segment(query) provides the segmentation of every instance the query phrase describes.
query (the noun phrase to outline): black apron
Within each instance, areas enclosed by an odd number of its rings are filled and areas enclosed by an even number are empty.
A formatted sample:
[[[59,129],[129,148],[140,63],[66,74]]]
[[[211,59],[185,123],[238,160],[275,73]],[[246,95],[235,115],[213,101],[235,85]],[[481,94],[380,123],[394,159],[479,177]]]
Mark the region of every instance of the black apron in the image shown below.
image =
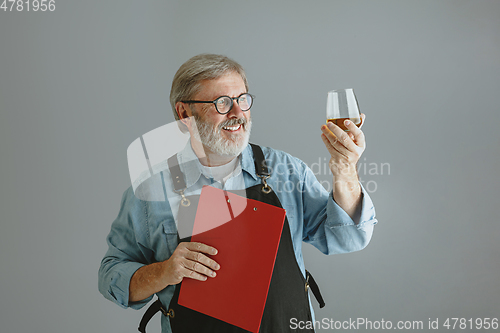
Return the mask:
[[[317,286],[308,272],[304,279],[296,260],[288,221],[286,215],[267,297],[259,332],[265,333],[288,332],[315,332],[311,329],[295,330],[290,329],[291,317],[299,322],[312,321],[308,298],[308,289],[310,285],[322,308],[324,304]],[[248,331],[220,320],[182,306],[178,304],[178,300],[181,283],[175,287],[174,294],[168,307],[163,307],[159,300],[149,309],[150,313],[146,313],[145,317],[150,317],[159,311],[168,316],[173,333],[200,333],[204,332],[225,333],[243,333]],[[184,178],[178,164],[176,154],[169,159],[169,167],[175,189],[182,197],[178,215],[179,226],[187,227],[191,231],[194,222],[199,195],[185,197],[183,191],[185,187]],[[257,175],[262,178],[262,184],[250,187],[245,190],[247,198],[256,200],[282,208],[281,204],[276,194],[267,183],[266,179],[270,176],[260,147],[252,144]],[[144,317],[138,330],[145,333],[145,326]],[[181,241],[190,241],[190,237],[179,240]],[[238,194],[238,190],[233,192]]]

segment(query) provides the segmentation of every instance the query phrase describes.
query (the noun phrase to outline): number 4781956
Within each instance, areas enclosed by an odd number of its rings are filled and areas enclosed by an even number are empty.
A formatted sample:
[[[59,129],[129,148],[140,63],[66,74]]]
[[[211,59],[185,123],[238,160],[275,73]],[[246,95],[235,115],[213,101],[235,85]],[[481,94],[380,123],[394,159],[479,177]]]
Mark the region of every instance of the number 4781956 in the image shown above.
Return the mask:
[[[17,12],[24,11],[55,11],[55,0],[4,0],[0,6],[0,10],[7,11],[19,11]]]

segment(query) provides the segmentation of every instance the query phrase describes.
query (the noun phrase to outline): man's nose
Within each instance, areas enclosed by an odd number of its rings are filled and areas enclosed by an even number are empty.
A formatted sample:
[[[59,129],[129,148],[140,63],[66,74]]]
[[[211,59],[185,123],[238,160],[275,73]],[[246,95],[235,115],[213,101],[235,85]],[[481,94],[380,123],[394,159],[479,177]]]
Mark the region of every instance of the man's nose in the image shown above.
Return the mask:
[[[237,101],[235,100],[233,100],[233,104],[232,108],[228,114],[228,117],[235,118],[233,117],[239,118],[243,117],[244,111],[242,111]]]

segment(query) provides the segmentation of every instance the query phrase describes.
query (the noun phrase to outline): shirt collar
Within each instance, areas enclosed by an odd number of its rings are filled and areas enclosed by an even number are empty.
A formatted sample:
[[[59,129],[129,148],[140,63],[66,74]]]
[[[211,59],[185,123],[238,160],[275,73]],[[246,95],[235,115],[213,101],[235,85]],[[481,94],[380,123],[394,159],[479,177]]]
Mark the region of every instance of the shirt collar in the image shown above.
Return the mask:
[[[254,180],[257,180],[258,178],[256,174],[255,164],[253,156],[253,152],[251,147],[248,143],[246,147],[241,154],[242,158],[241,166],[243,171],[247,172],[250,176],[254,178]]]
[[[198,181],[202,174],[201,164],[198,158],[193,150],[191,146],[191,140],[189,140],[183,150],[178,153],[178,159],[181,169],[185,176],[186,186],[188,188],[195,184]],[[256,173],[252,150],[250,145],[248,143],[247,145],[241,154],[241,166],[242,170],[248,173],[252,177],[256,180],[258,179]]]
[[[198,180],[202,174],[201,165],[196,155],[191,146],[191,140],[189,139],[185,146],[183,150],[178,153],[178,159],[179,165],[183,173],[185,178],[186,186],[188,188],[195,184]]]

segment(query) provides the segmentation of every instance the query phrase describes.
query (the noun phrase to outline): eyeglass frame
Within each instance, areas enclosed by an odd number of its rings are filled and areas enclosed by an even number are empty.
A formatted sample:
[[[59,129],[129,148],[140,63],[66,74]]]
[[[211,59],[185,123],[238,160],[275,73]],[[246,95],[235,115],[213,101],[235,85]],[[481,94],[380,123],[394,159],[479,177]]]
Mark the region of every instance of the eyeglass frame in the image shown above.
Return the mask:
[[[212,101],[206,101],[190,100],[182,101],[180,102],[189,104],[193,103],[197,104],[202,103],[213,103],[215,107],[217,112],[222,115],[229,113],[232,109],[234,105],[234,100],[237,100],[238,107],[239,105],[239,99],[244,95],[248,95],[251,97],[251,101],[252,101],[249,108],[245,110],[242,109],[243,113],[249,110],[253,105],[253,101],[255,97],[254,95],[247,93],[243,93],[236,97],[233,98],[229,96],[221,96]],[[223,98],[226,97],[230,99],[231,101],[231,105],[228,111],[223,113],[218,110],[217,105],[217,101],[222,98]]]

